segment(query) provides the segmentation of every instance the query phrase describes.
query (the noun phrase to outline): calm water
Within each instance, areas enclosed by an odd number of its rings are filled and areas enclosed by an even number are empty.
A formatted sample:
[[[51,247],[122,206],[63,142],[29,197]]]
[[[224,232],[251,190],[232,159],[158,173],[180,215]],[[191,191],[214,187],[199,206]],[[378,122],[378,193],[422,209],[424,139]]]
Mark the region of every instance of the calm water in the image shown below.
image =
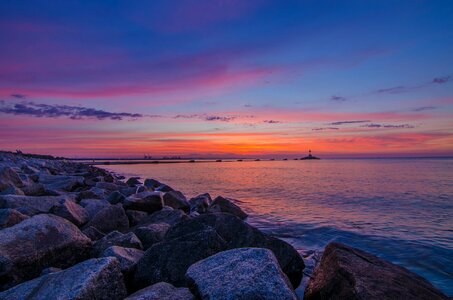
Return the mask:
[[[242,208],[250,214],[248,222],[264,231],[286,240],[296,247],[305,258],[310,272],[316,258],[328,242],[339,241],[357,247],[410,269],[426,278],[448,295],[453,295],[453,159],[401,159],[361,160],[279,161],[204,163],[194,164],[120,165],[106,165],[107,169],[126,176],[139,176],[143,178],[155,178],[183,192],[188,198],[207,191],[213,196],[222,195],[238,199]],[[302,293],[303,285],[297,292]]]

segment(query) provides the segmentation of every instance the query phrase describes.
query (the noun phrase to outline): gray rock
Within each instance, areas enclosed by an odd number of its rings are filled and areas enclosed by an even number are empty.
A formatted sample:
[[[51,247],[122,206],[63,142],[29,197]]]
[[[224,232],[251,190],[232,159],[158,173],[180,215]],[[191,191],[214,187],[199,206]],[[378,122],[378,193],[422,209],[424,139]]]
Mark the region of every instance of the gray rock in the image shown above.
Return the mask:
[[[84,199],[79,202],[79,204],[85,209],[89,216],[89,219],[93,218],[95,215],[103,209],[110,206],[110,204],[108,201],[101,199]]]
[[[106,257],[108,258],[92,259],[83,262],[63,271],[57,272],[42,276],[31,281],[26,282],[8,290],[0,294],[0,299],[17,300],[25,299],[42,300],[54,299],[65,300],[75,299],[80,300],[89,300],[93,299],[104,300],[119,300],[124,298],[127,294],[123,278],[118,260],[113,257]]]
[[[0,208],[13,208],[19,211],[24,214],[31,216],[40,213],[48,213],[52,207],[59,204],[61,200],[67,199],[67,196],[43,196],[39,197],[33,196],[9,195],[0,196]]]
[[[147,213],[152,213],[159,210],[163,208],[163,200],[161,192],[145,192],[143,193],[137,194],[133,196],[130,196],[124,200],[123,205],[125,209],[128,209],[149,212]]]
[[[166,223],[170,225],[173,225],[189,218],[183,211],[179,210],[175,210],[169,207],[164,207],[163,209],[152,214],[147,216],[146,218],[139,223],[139,226],[144,226],[150,224],[162,223]]]
[[[121,189],[125,187],[124,186],[115,184],[116,183],[102,182],[97,182],[95,186],[96,187],[100,189],[103,189],[112,192],[112,191],[116,191]]]
[[[11,186],[7,188],[0,192],[0,195],[25,195],[23,191],[20,189],[14,186]]]
[[[37,276],[41,273],[42,269],[52,266],[64,268],[70,266],[87,257],[91,246],[91,240],[84,235],[80,231],[75,225],[64,219],[57,216],[42,214],[31,217],[14,226],[0,230],[0,291],[19,283]]]
[[[128,248],[117,246],[112,246],[102,251],[101,257],[116,257],[120,264],[120,268],[123,273],[131,273],[134,269],[138,261],[143,257],[144,251],[138,249],[132,248]]]
[[[0,209],[0,229],[10,227],[19,223],[28,218],[30,218],[27,216],[22,214],[18,211],[14,209]]]
[[[242,220],[246,219],[248,215],[243,211],[240,207],[233,203],[233,201],[237,201],[235,200],[218,196],[213,201],[209,207],[208,212],[212,213],[219,212],[228,213],[236,216]]]
[[[120,189],[120,192],[126,197],[128,197],[132,195],[136,194],[137,190],[137,188],[135,187],[128,187]]]
[[[106,196],[105,190],[95,187],[93,187],[88,190],[82,191],[78,193],[77,200],[80,201],[84,199],[104,199]]]
[[[226,249],[226,242],[212,229],[206,229],[171,240],[158,243],[154,245],[146,251],[143,257],[139,260],[134,278],[134,284],[136,288],[141,288],[163,281],[171,283],[177,286],[181,286],[185,285],[185,280],[184,275],[189,266],[198,261]]]
[[[428,281],[404,268],[383,260],[375,256],[360,250],[338,243],[330,243],[326,248],[324,252],[320,263],[316,268],[310,280],[305,293],[304,299],[309,300],[314,299],[318,300],[329,299],[349,299],[353,300],[372,299],[381,299],[385,300],[402,299],[450,299],[432,286]]]
[[[164,205],[171,207],[175,209],[180,209],[186,212],[187,214],[190,210],[190,206],[185,196],[179,191],[170,191],[168,192],[167,192],[163,195]]]
[[[126,212],[127,218],[128,216],[130,226],[135,226],[145,219],[148,215],[148,213],[141,211],[131,210],[127,210]]]
[[[127,300],[160,300],[164,299],[171,300],[195,300],[194,296],[191,293],[188,288],[177,288],[170,284],[165,282],[160,282],[140,290],[124,299]]]
[[[147,179],[144,181],[144,185],[148,188],[154,189],[160,186],[161,185],[163,185],[160,182],[154,179]]]
[[[169,186],[165,184],[162,184],[156,188],[155,191],[165,192],[169,192],[175,190]]]
[[[88,227],[83,229],[82,232],[84,234],[93,241],[96,241],[104,237],[105,235],[105,234],[101,232],[97,229],[94,227],[90,226]]]
[[[134,233],[130,232],[126,234],[121,233],[117,231],[113,231],[99,240],[94,243],[93,248],[93,256],[99,256],[106,249],[112,246],[119,246],[129,248],[135,248],[140,250],[144,249],[143,248],[142,244],[138,238]]]
[[[3,167],[0,167],[0,190],[3,190],[7,188],[12,186],[19,187],[19,188],[23,186],[23,183],[21,179],[17,173],[13,168],[5,166],[1,166]]]
[[[150,190],[146,187],[142,185],[136,187],[136,192],[134,193],[138,194],[146,191],[148,191]]]
[[[215,299],[219,300],[236,299],[245,299],[243,300],[256,299],[268,300],[281,299],[296,300],[297,298],[288,279],[281,269],[274,255],[270,250],[261,248],[240,248],[221,252],[200,261],[190,266],[186,274],[186,278],[189,286],[201,299]]]
[[[28,196],[53,196],[58,194],[59,195],[57,192],[48,190],[42,184],[38,183],[33,183],[25,185],[22,188],[23,193]]]
[[[126,182],[127,185],[130,186],[136,186],[142,184],[139,179],[141,178],[139,177],[130,177]]]
[[[207,212],[209,205],[213,202],[209,193],[205,193],[197,196],[189,200],[190,210],[192,212],[204,213]]]
[[[129,221],[122,206],[119,204],[115,205],[111,205],[106,207],[101,210],[87,223],[86,227],[92,226],[104,233],[108,233],[115,230],[122,231],[126,231],[129,227]]]
[[[89,219],[89,215],[87,211],[81,206],[69,200],[65,199],[60,201],[60,204],[52,207],[50,211],[51,213],[59,216],[66,219],[71,222],[77,226],[80,226],[86,223]]]
[[[118,191],[114,191],[108,196],[106,200],[111,204],[115,204],[122,203],[124,201],[125,197],[123,194]]]
[[[57,175],[39,174],[39,182],[44,185],[46,189],[61,191],[68,191],[66,192],[74,191],[77,187],[84,186],[84,178],[81,176],[75,176]]]
[[[166,223],[158,223],[154,224],[150,224],[144,227],[139,227],[134,230],[134,232],[138,238],[139,238],[142,243],[143,247],[145,250],[149,248],[153,245],[163,240],[164,237],[170,227],[170,225]]]

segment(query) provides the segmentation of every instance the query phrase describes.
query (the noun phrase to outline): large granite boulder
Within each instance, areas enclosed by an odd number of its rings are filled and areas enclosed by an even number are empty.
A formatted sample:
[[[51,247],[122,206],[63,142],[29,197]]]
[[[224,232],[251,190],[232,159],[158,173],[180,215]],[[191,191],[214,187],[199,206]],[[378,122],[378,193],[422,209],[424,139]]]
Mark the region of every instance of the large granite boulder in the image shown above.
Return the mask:
[[[209,229],[185,235],[174,239],[161,242],[154,245],[146,251],[143,257],[137,264],[137,269],[134,278],[134,284],[136,288],[141,288],[163,281],[171,283],[177,286],[185,286],[185,280],[184,275],[189,266],[198,261],[226,249],[226,242],[217,234],[215,230]]]
[[[39,197],[35,196],[8,195],[2,195],[4,196],[0,196],[0,208],[12,208],[17,210],[26,215],[30,216],[41,213],[48,213],[53,206],[61,204],[59,202],[68,198],[65,196],[43,196]]]
[[[236,201],[236,200],[219,196],[217,197],[216,197],[208,208],[208,212],[212,213],[219,212],[228,213],[234,215],[243,220],[247,218],[248,215],[238,206],[233,202]]]
[[[124,234],[117,231],[114,231],[95,242],[93,246],[93,255],[96,256],[100,255],[104,250],[112,246],[118,246],[130,248],[135,248],[141,250],[143,249],[142,243],[135,234],[131,232]]]
[[[87,211],[81,206],[77,204],[70,200],[62,199],[59,204],[51,208],[50,213],[54,214],[66,219],[71,222],[77,226],[80,226],[86,223],[89,219],[89,215]]]
[[[169,229],[170,225],[166,223],[158,223],[154,224],[151,224],[137,228],[133,231],[142,243],[143,249],[147,250],[149,248],[153,245],[163,240],[165,235]]]
[[[140,222],[137,226],[145,226],[151,224],[162,223],[166,223],[170,225],[174,225],[184,220],[190,219],[189,218],[184,212],[180,210],[176,210],[172,208],[165,206],[162,210],[153,213],[153,214],[149,215]]]
[[[163,209],[163,193],[159,192],[141,192],[143,193],[133,195],[128,197],[123,201],[123,205],[125,209],[128,209],[142,211],[150,213]]]
[[[72,265],[88,257],[91,246],[91,240],[84,235],[75,225],[64,219],[57,216],[42,214],[31,217],[14,226],[0,230],[0,291],[19,283],[37,276],[41,273],[42,269],[52,266],[64,268]]]
[[[186,274],[186,278],[189,286],[199,298],[224,300],[231,299],[257,299],[268,300],[281,299],[296,300],[297,298],[288,279],[281,269],[271,250],[260,248],[240,248],[221,252],[200,261],[190,266]]]
[[[21,179],[17,173],[13,168],[7,166],[4,166],[0,167],[0,191],[12,186],[19,187],[19,188],[23,186],[23,183]]]
[[[142,211],[132,210],[126,210],[126,214],[129,220],[130,227],[135,226],[145,219],[148,215],[148,213]]]
[[[138,185],[141,185],[142,184],[139,179],[141,178],[139,177],[130,177],[126,182],[127,185],[130,186],[134,187]]]
[[[163,196],[164,205],[171,207],[175,209],[180,209],[187,213],[190,211],[190,207],[189,203],[184,195],[179,191],[168,191],[170,192],[166,192]]]
[[[162,184],[156,188],[155,191],[165,192],[169,192],[174,190],[173,188],[165,184]]]
[[[122,206],[119,204],[115,205],[110,205],[105,207],[101,210],[87,223],[86,227],[92,226],[104,233],[108,233],[115,230],[122,231],[126,231],[129,227],[129,221]]]
[[[28,218],[30,218],[27,216],[22,214],[18,211],[14,209],[0,209],[0,229],[10,227],[19,223]]]
[[[124,201],[125,197],[121,192],[117,191],[113,191],[107,198],[106,200],[111,204],[115,204],[122,203]]]
[[[269,236],[265,234],[233,215],[225,213],[213,213],[209,214],[204,214],[197,217],[180,222],[170,228],[165,237],[166,241],[187,234],[210,228],[214,229],[227,243],[227,249],[250,247],[266,248],[272,250],[277,258],[282,269],[290,280],[294,288],[298,286],[302,278],[305,265],[302,258],[295,248],[286,242]]]
[[[74,191],[77,187],[84,186],[84,178],[81,176],[54,175],[50,175],[42,173],[39,176],[39,181],[46,189],[60,191],[64,191],[69,192]]]
[[[132,272],[135,267],[137,262],[143,257],[144,251],[138,249],[132,248],[128,248],[117,246],[112,246],[102,251],[101,257],[116,257],[120,264],[120,268],[122,272],[127,274]]]
[[[89,219],[93,218],[96,214],[106,207],[110,206],[109,202],[103,199],[84,199],[79,202],[79,203],[86,211],[89,215]]]
[[[194,296],[191,293],[188,288],[177,288],[170,284],[165,282],[160,282],[140,290],[124,299],[127,300],[161,300],[165,299],[170,300],[195,300]]]
[[[25,299],[42,300],[54,299],[65,300],[75,299],[80,300],[90,300],[94,299],[101,300],[122,300],[127,294],[122,274],[120,270],[120,265],[117,259],[113,257],[106,257],[108,258],[92,259],[83,262],[63,271],[51,273],[21,284],[10,289],[4,292],[0,293],[0,299],[17,300]]]
[[[160,186],[161,185],[162,185],[158,180],[152,179],[146,179],[144,182],[144,186],[148,187],[146,188],[154,189]]]
[[[209,206],[212,202],[212,199],[209,193],[204,193],[206,194],[201,194],[189,200],[190,210],[192,212],[204,213],[207,212]]]
[[[349,299],[353,300],[376,299],[384,300],[403,299],[445,299],[449,299],[423,278],[402,267],[393,264],[363,251],[338,243],[331,243],[326,248],[323,254],[320,264],[316,267],[307,287],[305,293],[304,299],[309,300],[338,299]]]

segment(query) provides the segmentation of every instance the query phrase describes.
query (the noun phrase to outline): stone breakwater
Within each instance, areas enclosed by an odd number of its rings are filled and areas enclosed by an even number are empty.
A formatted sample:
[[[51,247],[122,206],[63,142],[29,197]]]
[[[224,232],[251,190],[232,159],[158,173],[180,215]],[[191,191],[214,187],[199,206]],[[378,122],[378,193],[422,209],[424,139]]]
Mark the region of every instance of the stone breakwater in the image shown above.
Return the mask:
[[[188,199],[180,192],[154,179],[124,178],[92,166],[55,159],[25,156],[2,152],[0,156],[0,299],[297,299],[294,289],[300,284],[305,266],[302,258],[294,248],[286,242],[263,233],[246,222],[247,215],[237,204],[236,200],[220,196],[213,198],[207,193]],[[333,242],[327,246],[320,262],[311,276],[304,299],[449,299],[428,282],[416,274],[357,249]]]

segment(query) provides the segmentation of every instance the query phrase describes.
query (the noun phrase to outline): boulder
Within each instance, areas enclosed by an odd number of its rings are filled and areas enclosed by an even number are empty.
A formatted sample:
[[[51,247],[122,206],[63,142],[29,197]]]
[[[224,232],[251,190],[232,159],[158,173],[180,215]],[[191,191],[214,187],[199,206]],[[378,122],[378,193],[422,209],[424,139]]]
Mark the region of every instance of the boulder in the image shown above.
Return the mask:
[[[137,190],[137,188],[135,187],[127,187],[123,188],[119,190],[121,193],[122,194],[126,197],[128,197],[132,195],[136,194]]]
[[[64,191],[69,192],[74,191],[77,187],[84,186],[84,178],[81,176],[54,175],[50,175],[41,173],[39,176],[39,181],[46,189],[60,191]]]
[[[42,269],[52,266],[64,268],[72,265],[84,259],[89,255],[89,251],[91,247],[91,240],[84,235],[75,225],[64,219],[57,216],[42,214],[31,217],[14,226],[0,230],[0,291],[19,283],[37,276],[41,273]]]
[[[105,200],[97,199],[84,199],[79,202],[79,204],[85,209],[89,216],[89,219],[93,218],[95,215],[103,209],[110,206],[109,202]]]
[[[195,300],[194,296],[193,296],[188,288],[177,288],[170,284],[165,282],[160,282],[140,290],[124,299],[127,300],[160,300],[164,299],[173,300]]]
[[[206,194],[202,194],[190,199],[189,202],[190,208],[190,212],[194,212],[203,213],[207,212],[208,208],[212,201],[211,197],[209,193],[204,193]]]
[[[51,299],[70,300],[68,299],[89,300],[93,299],[106,300],[119,300],[124,298],[127,294],[122,274],[120,270],[120,265],[117,259],[113,257],[108,257],[104,258],[87,260],[68,269],[58,272],[48,274],[24,283],[10,289],[0,294],[0,299],[9,299],[13,300],[26,299],[34,299],[38,300]]]
[[[105,235],[105,234],[101,232],[97,229],[94,227],[90,226],[88,227],[83,229],[82,232],[84,234],[93,241],[96,241],[104,237]]]
[[[154,189],[160,186],[161,185],[163,185],[160,182],[154,179],[146,179],[144,182],[144,186],[145,186],[150,189]]]
[[[175,190],[169,186],[165,184],[162,184],[156,188],[155,191],[165,192],[169,192]]]
[[[177,286],[181,286],[185,285],[185,280],[184,275],[189,266],[198,261],[226,249],[226,242],[212,229],[207,229],[170,240],[165,240],[154,245],[146,251],[144,255],[137,264],[137,269],[134,278],[134,284],[136,288],[141,288],[163,281],[171,283]]]
[[[89,215],[87,211],[81,206],[77,204],[72,201],[65,199],[61,200],[59,205],[53,206],[49,212],[66,219],[71,222],[77,226],[80,226],[86,223],[89,219]]]
[[[233,215],[224,213],[214,213],[210,214],[203,214],[198,217],[180,222],[171,227],[164,238],[166,240],[173,239],[191,233],[204,230],[207,228],[212,228],[226,241],[228,249],[251,247],[266,248],[272,251],[277,258],[282,269],[290,280],[295,289],[300,284],[305,266],[303,259],[294,247],[284,241],[266,235],[250,225]]]
[[[139,177],[130,177],[126,182],[127,185],[130,186],[136,186],[142,184],[139,179],[141,178]]]
[[[148,213],[142,211],[130,210],[126,210],[126,214],[129,220],[130,227],[131,226],[135,226],[145,219],[148,215]]]
[[[30,218],[27,216],[22,214],[18,211],[14,209],[0,209],[0,229],[10,227],[19,223],[28,218]]]
[[[157,223],[155,224],[150,224],[144,227],[139,227],[134,230],[134,232],[138,238],[139,238],[142,243],[143,247],[145,250],[149,248],[153,245],[163,240],[164,237],[166,233],[169,229],[170,225],[166,223]]]
[[[313,299],[319,300],[328,299],[350,299],[354,300],[365,299],[434,299],[450,299],[432,286],[428,281],[404,268],[393,264],[363,251],[338,243],[330,243],[325,249],[320,263],[315,269],[306,289],[304,299],[308,300]]]
[[[23,183],[21,179],[17,173],[13,168],[6,166],[2,166],[4,167],[0,167],[0,190],[3,190],[7,188],[12,186],[19,187],[19,188],[23,186]]]
[[[61,194],[54,191],[48,190],[42,184],[38,183],[32,183],[30,184],[24,185],[22,188],[23,193],[28,196],[53,196]]]
[[[25,195],[25,193],[20,189],[14,186],[9,186],[11,187],[8,187],[2,191],[1,190],[0,195]]]
[[[170,191],[168,192],[167,192],[163,195],[164,205],[171,207],[175,209],[180,209],[186,212],[187,214],[190,210],[190,206],[185,196],[179,191]]]
[[[129,227],[129,221],[122,206],[119,204],[115,205],[111,205],[106,207],[102,209],[87,223],[86,227],[92,226],[104,233],[108,233],[115,230],[122,231],[126,231]]]
[[[219,212],[228,213],[236,216],[242,220],[246,219],[248,215],[243,211],[240,207],[233,203],[235,200],[218,196],[213,201],[209,207],[208,212],[212,213]]]
[[[19,211],[24,214],[31,216],[40,213],[49,213],[50,209],[54,206],[60,204],[60,201],[67,199],[66,196],[39,196],[41,197],[33,196],[9,195],[0,196],[0,208],[13,208]]]
[[[111,204],[113,204],[113,205],[118,203],[122,203],[124,201],[125,197],[123,194],[118,191],[114,191],[108,196],[106,200]]]
[[[186,279],[189,287],[202,299],[241,299],[245,300],[252,299],[272,300],[277,299],[281,299],[296,300],[297,298],[288,279],[281,269],[271,250],[260,248],[240,248],[221,252],[200,261],[190,266],[186,274]]]
[[[116,183],[104,182],[97,182],[95,186],[97,188],[105,190],[110,191],[110,192],[119,190],[123,188],[124,188],[124,186],[115,184]]]
[[[106,197],[106,195],[105,190],[95,187],[93,187],[88,190],[78,192],[77,201],[80,201],[84,199],[102,199]]]
[[[126,198],[123,203],[124,208],[127,209],[142,211],[152,213],[159,210],[163,208],[163,200],[161,192],[142,192],[144,193],[137,194]]]
[[[138,225],[139,226],[145,226],[149,224],[164,223],[166,223],[170,225],[173,225],[180,222],[180,221],[189,219],[189,218],[183,211],[179,210],[175,210],[172,208],[165,206],[162,210],[153,213],[153,214],[149,215],[141,221]]]
[[[142,185],[138,186],[137,185],[135,193],[137,194],[147,191],[149,191],[148,188]]]
[[[126,234],[121,233],[117,231],[113,231],[99,240],[94,243],[93,248],[93,256],[98,256],[106,249],[112,246],[119,246],[129,248],[135,248],[140,250],[144,249],[140,241],[134,233],[130,232]]]
[[[123,273],[131,273],[139,260],[143,255],[144,251],[138,249],[132,248],[128,248],[117,246],[112,246],[102,251],[101,257],[113,257],[117,258],[120,264],[120,268]]]

